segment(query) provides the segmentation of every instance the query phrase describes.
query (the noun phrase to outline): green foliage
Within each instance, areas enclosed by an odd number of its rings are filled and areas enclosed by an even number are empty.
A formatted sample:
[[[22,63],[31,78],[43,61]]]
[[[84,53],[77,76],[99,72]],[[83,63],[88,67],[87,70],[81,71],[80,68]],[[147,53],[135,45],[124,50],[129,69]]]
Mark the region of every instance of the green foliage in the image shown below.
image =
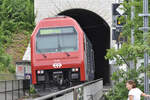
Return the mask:
[[[112,80],[113,80],[115,85],[113,87],[108,93],[107,95],[106,93],[106,100],[127,100],[128,96],[128,90],[127,90],[125,85],[126,85],[127,80],[130,80],[131,79],[135,81],[136,82],[136,86],[142,90],[143,92],[143,79],[144,79],[141,73],[144,73],[145,72],[144,67],[141,66],[140,68],[136,69],[131,69],[133,70],[129,69],[128,71],[120,70],[122,69],[115,71],[117,72],[114,72],[112,76]]]
[[[33,85],[31,85],[30,88],[30,92],[31,94],[35,94],[36,93],[35,89]]]
[[[137,85],[137,87],[143,90],[144,79],[142,74],[145,72],[150,76],[150,64],[147,69],[143,67],[143,63],[139,63],[139,60],[143,60],[144,58],[144,52],[147,51],[148,51],[149,55],[150,47],[150,32],[146,33],[144,33],[138,29],[143,26],[143,18],[138,16],[139,13],[142,13],[143,8],[142,6],[143,0],[137,0],[133,2],[130,0],[128,0],[128,2],[125,0],[123,4],[121,4],[125,7],[124,9],[126,12],[127,17],[126,20],[125,24],[123,27],[122,35],[125,37],[127,37],[127,41],[122,44],[121,48],[117,49],[113,48],[107,50],[107,53],[105,57],[107,59],[115,61],[115,65],[116,67],[125,64],[127,65],[127,69],[125,70],[123,70],[119,68],[117,68],[117,72],[116,70],[112,75],[112,79],[114,83],[114,85],[113,87],[106,95],[107,100],[127,100],[128,95],[128,91],[125,86],[126,81],[131,79],[135,81]],[[132,21],[131,19],[131,6],[134,6],[135,8],[135,15]],[[135,45],[131,44],[131,29],[134,28],[134,44]],[[129,62],[129,61],[133,60],[134,62],[134,69],[130,69]],[[123,18],[119,18],[120,22],[124,22]],[[146,37],[144,40],[143,37]],[[141,99],[143,100],[143,98]],[[149,3],[150,5],[150,2]],[[150,7],[149,8],[150,10]]]
[[[119,66],[125,63],[129,68],[129,61],[134,60],[136,66],[136,64],[138,59],[144,58],[143,57],[144,51],[150,49],[148,45],[150,45],[149,41],[150,39],[150,33],[146,34],[147,40],[146,42],[143,42],[143,35],[142,31],[138,30],[140,29],[138,28],[143,26],[143,21],[142,17],[139,17],[138,14],[141,13],[142,13],[142,0],[138,0],[133,2],[129,1],[127,3],[125,0],[123,4],[122,4],[124,7],[125,12],[126,10],[126,16],[127,14],[126,20],[124,20],[124,17],[121,17],[119,18],[120,22],[123,22],[126,24],[123,27],[122,36],[127,38],[127,41],[124,43],[123,43],[121,48],[117,50],[113,48],[107,50],[107,54],[105,58],[107,59],[114,60],[116,61],[116,65],[120,65]],[[133,46],[131,43],[131,30],[132,26],[134,29],[134,39],[135,41]],[[135,6],[135,16],[131,22],[131,6]],[[127,21],[125,22],[123,21]]]
[[[142,59],[145,51],[149,51],[150,49],[150,32],[146,33],[145,32],[143,36],[143,32],[138,29],[143,26],[143,21],[142,17],[139,17],[138,14],[141,13],[142,13],[142,0],[140,0],[133,2],[129,1],[127,4],[126,0],[122,5],[126,8],[124,8],[126,12],[127,16],[127,18],[124,26],[123,27],[122,35],[125,37],[127,37],[127,41],[126,42],[122,44],[121,48],[117,50],[114,48],[110,48],[112,49],[107,50],[107,54],[105,58],[111,60],[116,60],[116,65],[121,65],[125,63],[127,64],[129,61],[134,60],[136,66],[136,64],[138,59]],[[135,16],[133,20],[131,22],[131,6],[135,6]],[[134,45],[131,44],[131,32],[132,26],[134,29]],[[124,20],[122,19],[124,18],[119,18],[120,21]],[[143,37],[146,37],[144,40]]]
[[[148,48],[147,48],[143,45],[139,43],[135,44],[137,45],[132,45],[127,43],[123,43],[122,48],[121,48],[118,50],[117,50],[114,48],[109,49],[108,48],[107,53],[105,57],[105,58],[111,60],[116,60],[116,65],[121,65],[125,63],[131,61],[129,60],[134,60],[136,64],[137,62],[137,57],[138,59],[143,58],[143,54],[146,49],[148,50]]]
[[[3,72],[9,73],[7,72],[14,73],[15,73],[15,67],[11,64],[12,58],[12,57],[6,54],[4,54],[0,56],[0,73],[5,73]]]
[[[6,70],[13,73],[15,72],[13,65],[11,65],[12,63],[12,61],[8,55],[4,54],[5,52],[6,47],[4,47],[12,41],[13,34],[24,33],[27,35],[32,32],[32,31],[34,27],[34,18],[35,20],[34,11],[33,0],[0,0],[0,72]]]

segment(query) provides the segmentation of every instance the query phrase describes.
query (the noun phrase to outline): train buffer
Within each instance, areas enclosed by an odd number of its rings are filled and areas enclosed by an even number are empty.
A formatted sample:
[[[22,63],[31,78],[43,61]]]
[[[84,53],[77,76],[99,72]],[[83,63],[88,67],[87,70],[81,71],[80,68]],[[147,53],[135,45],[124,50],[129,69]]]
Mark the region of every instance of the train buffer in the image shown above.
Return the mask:
[[[98,79],[93,81],[87,82],[86,82],[82,84],[69,88],[68,88],[64,90],[59,91],[54,93],[51,93],[47,95],[40,97],[32,99],[35,100],[103,100],[103,81],[102,79]]]

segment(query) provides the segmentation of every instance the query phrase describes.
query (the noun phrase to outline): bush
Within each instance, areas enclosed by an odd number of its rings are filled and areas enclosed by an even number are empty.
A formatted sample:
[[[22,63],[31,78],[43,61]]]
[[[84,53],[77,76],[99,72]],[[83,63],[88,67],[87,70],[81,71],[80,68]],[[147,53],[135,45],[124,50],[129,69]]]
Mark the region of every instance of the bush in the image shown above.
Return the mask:
[[[36,93],[35,89],[33,85],[31,85],[30,88],[30,92],[31,94],[35,94]]]
[[[128,96],[128,90],[126,88],[126,84],[127,80],[131,80],[131,79],[135,81],[138,88],[140,88],[142,91],[144,87],[143,86],[143,79],[144,79],[141,73],[144,73],[145,69],[144,71],[144,67],[140,67],[139,69],[128,69],[128,71],[123,71],[125,70],[120,69],[113,73],[112,78],[113,82],[114,80],[114,85],[112,89],[110,90],[109,91],[105,96],[106,98],[106,100],[127,100]]]
[[[10,44],[12,40],[12,36],[17,33],[17,34],[26,32],[25,33],[25,35],[29,35],[33,29],[35,24],[34,23],[35,16],[34,15],[34,0],[0,0],[0,43],[1,47],[0,48],[0,72],[4,71],[5,72],[7,71],[13,73],[15,72],[15,68],[13,64],[12,66],[12,61],[11,57],[5,54],[6,45],[8,45]]]
[[[6,72],[7,73],[11,72],[9,73],[15,73],[15,68],[12,63],[12,57],[10,55],[4,54],[0,56],[0,72],[2,73]]]

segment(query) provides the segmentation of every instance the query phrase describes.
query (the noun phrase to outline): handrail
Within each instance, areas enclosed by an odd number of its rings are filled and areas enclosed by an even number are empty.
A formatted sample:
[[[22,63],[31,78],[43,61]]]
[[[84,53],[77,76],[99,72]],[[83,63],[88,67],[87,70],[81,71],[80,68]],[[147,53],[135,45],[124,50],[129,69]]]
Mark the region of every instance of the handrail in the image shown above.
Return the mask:
[[[75,89],[80,88],[84,86],[91,85],[89,84],[95,83],[102,80],[101,78],[96,80],[95,80],[81,84],[67,89],[59,91],[55,93],[53,93],[40,97],[33,99],[36,100],[41,100],[50,99],[56,97],[58,95],[63,94],[74,91]]]
[[[30,96],[30,91],[29,93],[30,87],[30,81],[26,79],[22,79],[20,80],[0,80],[0,86],[1,84],[0,89],[0,93],[1,95],[0,96],[2,100],[7,100],[11,98],[13,100],[21,98],[23,96],[25,96],[25,93],[28,92]]]

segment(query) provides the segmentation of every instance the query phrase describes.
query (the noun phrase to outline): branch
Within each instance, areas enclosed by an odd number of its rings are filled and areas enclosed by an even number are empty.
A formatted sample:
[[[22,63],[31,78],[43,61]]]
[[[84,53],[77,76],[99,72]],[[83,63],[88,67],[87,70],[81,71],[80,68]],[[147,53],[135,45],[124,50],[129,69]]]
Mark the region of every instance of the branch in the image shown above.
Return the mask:
[[[124,58],[120,55],[120,56],[126,64],[128,67],[129,69],[130,66],[129,65]]]

